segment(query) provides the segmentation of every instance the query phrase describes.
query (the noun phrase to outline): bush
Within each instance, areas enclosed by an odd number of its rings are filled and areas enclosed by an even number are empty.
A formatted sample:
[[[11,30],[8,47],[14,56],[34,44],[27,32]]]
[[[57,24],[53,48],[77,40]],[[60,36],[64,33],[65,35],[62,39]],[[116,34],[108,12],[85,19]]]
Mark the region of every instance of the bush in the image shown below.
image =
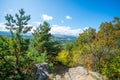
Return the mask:
[[[57,58],[56,56],[57,61],[61,62],[63,64],[68,66],[70,62],[70,56],[68,51],[64,50],[63,50],[59,53],[58,54]]]

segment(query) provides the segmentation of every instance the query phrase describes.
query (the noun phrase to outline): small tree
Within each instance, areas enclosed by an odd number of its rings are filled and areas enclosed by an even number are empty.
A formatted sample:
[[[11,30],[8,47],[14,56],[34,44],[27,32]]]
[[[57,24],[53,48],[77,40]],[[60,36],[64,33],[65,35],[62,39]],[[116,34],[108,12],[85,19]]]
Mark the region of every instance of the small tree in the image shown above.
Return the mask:
[[[50,42],[53,37],[51,34],[50,32],[49,34],[50,29],[50,25],[46,22],[43,22],[43,24],[40,24],[40,25],[36,30],[35,29],[33,34],[34,38],[34,45],[36,49],[36,51],[37,49],[39,53],[41,53],[45,51],[46,49],[47,51],[49,46],[50,48]]]
[[[9,76],[5,75],[6,76],[2,78],[4,78],[20,80],[24,80],[26,76],[25,75],[30,73],[26,72],[28,71],[27,67],[30,62],[29,61],[27,58],[27,50],[29,49],[29,45],[30,43],[29,39],[27,39],[23,38],[23,35],[29,31],[30,31],[32,27],[31,26],[27,26],[28,24],[29,19],[30,21],[30,15],[26,16],[25,13],[26,12],[22,9],[20,9],[18,14],[15,15],[15,19],[11,14],[7,14],[5,17],[6,21],[7,21],[5,25],[6,25],[6,29],[8,29],[9,30],[11,34],[11,38],[7,38],[7,36],[5,41],[4,42],[4,37],[0,39],[2,40],[1,45],[4,44],[6,44],[2,47],[0,47],[0,56],[3,62],[1,62],[2,66],[3,66],[2,69],[6,69],[7,70],[1,73],[9,73]],[[8,66],[5,66],[3,65],[5,64]],[[6,47],[6,51],[5,49]]]
[[[39,24],[41,25],[35,30],[34,30],[33,34],[34,38],[34,46],[36,50],[37,50],[39,54],[44,53],[46,50],[47,54],[47,55],[49,59],[49,61],[55,61],[54,58],[57,54],[60,49],[60,45],[59,42],[53,40],[54,36],[53,38],[53,35],[49,32],[51,28],[50,29],[50,25],[46,22],[43,22],[43,24]]]

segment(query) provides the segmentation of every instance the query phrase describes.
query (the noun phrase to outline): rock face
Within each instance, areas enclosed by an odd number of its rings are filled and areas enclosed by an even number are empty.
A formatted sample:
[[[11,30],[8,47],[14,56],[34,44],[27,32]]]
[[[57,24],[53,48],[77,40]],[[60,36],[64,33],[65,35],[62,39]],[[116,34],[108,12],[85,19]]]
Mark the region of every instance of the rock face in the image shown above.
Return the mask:
[[[49,67],[47,63],[44,63],[40,64],[35,64],[34,70],[34,74],[35,78],[34,80],[49,80],[49,76],[48,78],[49,72]]]
[[[53,72],[52,76],[53,74],[54,76],[54,78],[49,76],[52,74],[49,74],[49,67],[47,63],[44,63],[40,64],[36,64],[34,69],[35,75],[35,79],[33,80],[107,80],[103,78],[104,77],[99,74],[100,73],[89,71],[83,67],[79,66],[74,68],[70,68],[66,71],[64,72],[66,73],[60,74],[56,74],[55,76]]]

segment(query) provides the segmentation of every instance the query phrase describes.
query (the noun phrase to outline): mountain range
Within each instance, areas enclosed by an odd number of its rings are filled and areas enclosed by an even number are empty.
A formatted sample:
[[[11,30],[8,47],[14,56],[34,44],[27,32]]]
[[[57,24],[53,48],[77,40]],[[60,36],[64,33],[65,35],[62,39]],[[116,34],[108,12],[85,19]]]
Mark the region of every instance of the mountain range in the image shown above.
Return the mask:
[[[54,40],[60,41],[61,43],[65,43],[73,41],[74,41],[78,38],[76,36],[66,35],[57,34],[53,34],[54,38]],[[0,31],[0,36],[4,35],[8,37],[11,37],[10,32],[2,31]],[[26,34],[28,35],[24,35],[24,38],[32,38],[34,37],[30,34]]]

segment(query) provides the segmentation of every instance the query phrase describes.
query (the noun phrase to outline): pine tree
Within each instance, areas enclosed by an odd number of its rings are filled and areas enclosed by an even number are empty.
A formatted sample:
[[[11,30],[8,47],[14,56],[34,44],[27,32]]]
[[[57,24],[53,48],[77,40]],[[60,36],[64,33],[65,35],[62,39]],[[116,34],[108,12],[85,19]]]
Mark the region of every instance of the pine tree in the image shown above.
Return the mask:
[[[28,24],[29,19],[30,21],[30,15],[26,16],[25,13],[26,12],[22,9],[20,9],[19,12],[19,14],[16,14],[14,18],[11,14],[8,14],[5,16],[6,22],[7,20],[6,25],[6,29],[8,29],[9,30],[11,34],[11,38],[7,38],[7,36],[4,42],[3,39],[6,37],[2,37],[1,40],[1,45],[4,44],[6,44],[2,47],[0,47],[1,51],[0,52],[0,56],[2,59],[3,63],[1,63],[4,67],[1,69],[5,70],[6,68],[6,71],[2,72],[3,74],[5,77],[2,78],[20,80],[24,80],[25,78],[26,73],[27,75],[26,70],[27,70],[26,67],[28,63],[27,55],[27,51],[29,48],[30,40],[28,39],[23,38],[23,35],[27,33],[27,32],[31,30],[32,27],[31,26],[27,26]],[[9,73],[9,76],[7,76],[7,73]],[[3,65],[6,64],[6,66]],[[5,72],[6,75],[4,75]],[[6,47],[6,51],[5,49]]]
[[[51,30],[50,25],[50,24],[46,22],[43,22],[43,24],[40,24],[40,25],[36,30],[35,29],[33,34],[34,38],[34,46],[39,53],[40,54],[45,52],[46,50],[49,60],[50,61],[54,61],[54,58],[60,50],[61,47],[60,46],[59,42],[57,41],[52,40],[55,38],[53,36],[50,32],[50,28]]]

